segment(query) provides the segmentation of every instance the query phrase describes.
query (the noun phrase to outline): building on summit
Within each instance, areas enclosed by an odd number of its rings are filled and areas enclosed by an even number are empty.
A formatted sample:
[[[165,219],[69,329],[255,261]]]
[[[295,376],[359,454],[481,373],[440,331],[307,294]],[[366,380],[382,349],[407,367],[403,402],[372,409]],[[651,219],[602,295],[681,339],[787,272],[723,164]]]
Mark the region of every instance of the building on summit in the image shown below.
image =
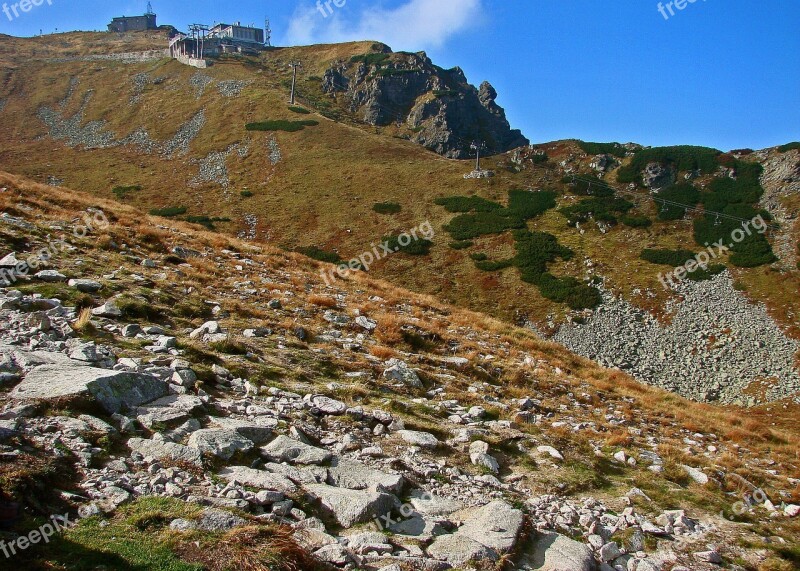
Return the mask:
[[[151,3],[148,2],[147,12],[141,16],[129,16],[115,17],[108,26],[108,31],[122,33],[122,32],[154,30],[158,28],[156,21],[157,17],[153,11]]]

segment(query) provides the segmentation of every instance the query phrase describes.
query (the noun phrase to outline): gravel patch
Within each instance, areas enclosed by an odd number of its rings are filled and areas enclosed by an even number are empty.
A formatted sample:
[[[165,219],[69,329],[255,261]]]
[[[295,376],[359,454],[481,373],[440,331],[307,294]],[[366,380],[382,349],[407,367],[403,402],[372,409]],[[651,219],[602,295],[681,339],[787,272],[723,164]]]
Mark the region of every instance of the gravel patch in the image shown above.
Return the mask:
[[[281,151],[277,140],[273,134],[267,139],[267,143],[269,150],[269,159],[272,165],[274,166],[280,162],[282,158]]]
[[[794,361],[800,342],[786,336],[761,304],[753,304],[734,288],[729,272],[725,272],[708,281],[680,283],[676,291],[684,300],[669,303],[667,309],[672,321],[666,325],[626,301],[604,292],[604,304],[583,324],[568,324],[561,327],[553,339],[575,352],[610,367],[617,367],[644,381],[697,401],[720,401],[751,406],[762,402],[778,400],[793,395],[799,403],[800,379]],[[769,379],[763,386],[751,385]]]
[[[189,82],[192,87],[194,87],[195,93],[195,99],[200,99],[204,93],[206,88],[212,83],[213,83],[214,79],[200,72],[197,72],[190,78]]]
[[[239,80],[226,80],[218,82],[217,87],[220,94],[225,97],[235,97],[239,96],[244,88],[250,85],[253,81]]]
[[[199,133],[205,122],[205,112],[203,109],[183,125],[182,125],[174,137],[163,145],[162,152],[163,156],[171,157],[178,155],[184,155],[188,153],[190,143]]]

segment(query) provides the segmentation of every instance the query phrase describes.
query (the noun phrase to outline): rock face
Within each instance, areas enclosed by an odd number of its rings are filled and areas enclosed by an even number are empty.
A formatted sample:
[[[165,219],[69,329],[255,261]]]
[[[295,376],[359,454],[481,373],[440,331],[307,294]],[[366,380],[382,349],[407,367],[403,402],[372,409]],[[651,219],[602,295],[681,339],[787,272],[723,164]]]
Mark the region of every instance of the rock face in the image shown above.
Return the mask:
[[[388,46],[375,44],[376,53],[363,58],[337,63],[325,72],[322,87],[325,92],[338,97],[343,96],[349,108],[368,124],[382,126],[400,122],[411,130],[410,139],[439,154],[452,158],[468,158],[470,154],[469,144],[474,140],[485,140],[488,154],[496,154],[530,144],[519,130],[512,130],[502,108],[496,104],[497,91],[486,81],[477,89],[468,83],[463,71],[457,67],[447,71],[434,65],[424,52],[393,54]]]
[[[146,374],[100,369],[91,367],[62,364],[40,366],[31,371],[12,393],[14,399],[39,399],[48,400],[60,398],[92,398],[109,413],[115,413],[147,403],[166,395],[168,391],[167,384],[153,376]]]

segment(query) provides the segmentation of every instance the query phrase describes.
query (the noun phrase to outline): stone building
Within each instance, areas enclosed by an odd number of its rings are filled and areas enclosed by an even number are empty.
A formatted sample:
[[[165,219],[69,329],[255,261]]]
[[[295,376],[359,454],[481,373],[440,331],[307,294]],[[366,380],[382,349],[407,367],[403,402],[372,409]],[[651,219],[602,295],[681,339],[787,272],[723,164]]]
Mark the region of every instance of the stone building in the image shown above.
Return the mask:
[[[108,32],[119,32],[138,31],[153,30],[157,29],[156,14],[149,12],[141,16],[129,16],[115,17],[108,26]]]

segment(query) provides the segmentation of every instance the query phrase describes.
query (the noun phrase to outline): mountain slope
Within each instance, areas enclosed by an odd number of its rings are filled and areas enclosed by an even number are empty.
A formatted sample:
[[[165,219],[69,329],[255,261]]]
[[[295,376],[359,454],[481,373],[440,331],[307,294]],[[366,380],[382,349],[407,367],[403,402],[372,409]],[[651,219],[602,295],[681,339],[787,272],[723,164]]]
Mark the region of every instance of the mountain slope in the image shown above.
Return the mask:
[[[698,571],[717,568],[707,560],[718,556],[751,569],[789,569],[796,563],[797,519],[789,517],[797,500],[796,405],[771,405],[747,411],[692,403],[577,357],[523,329],[407,291],[358,273],[327,287],[319,270],[329,267],[300,256],[158,218],[78,190],[50,187],[0,172],[0,243],[21,261],[50,246],[49,274],[17,277],[13,288],[0,289],[3,369],[0,482],[4,493],[26,506],[21,532],[38,526],[31,516],[80,507],[91,516],[45,546],[33,546],[19,555],[22,565],[67,568],[96,561],[153,568],[220,568],[220,561],[253,568],[312,569],[309,559],[376,570],[392,563],[463,569],[468,560],[513,565],[571,554],[591,569],[596,559],[666,568],[681,564]],[[103,391],[55,395],[61,375],[108,374],[112,370],[174,393],[154,404],[119,385],[114,398],[139,403],[112,415],[119,403]],[[357,513],[347,507],[361,501],[388,502],[388,508],[373,504]],[[404,526],[385,533],[362,533],[387,523]],[[768,517],[770,504],[788,511]],[[487,532],[490,519],[506,529]],[[378,480],[380,493],[364,490]]]
[[[110,53],[127,51],[123,40],[103,34],[67,34],[52,48],[45,40],[5,38],[0,44],[4,64],[0,115],[9,132],[0,143],[0,164],[40,182],[60,183],[152,211],[212,225],[217,230],[288,248],[313,247],[348,260],[372,249],[383,240],[429,223],[436,237],[427,255],[393,254],[370,266],[370,274],[471,309],[554,334],[566,321],[579,325],[594,314],[588,307],[599,297],[586,292],[597,285],[632,308],[621,316],[629,333],[608,363],[629,369],[645,381],[662,383],[648,371],[654,355],[637,344],[641,309],[668,325],[683,294],[662,286],[657,276],[672,268],[642,259],[643,249],[698,251],[694,225],[705,218],[701,213],[665,212],[648,187],[628,188],[616,176],[652,151],[636,146],[593,145],[568,140],[509,152],[483,162],[497,172],[491,180],[464,180],[472,163],[445,159],[412,142],[437,139],[428,127],[464,104],[470,113],[492,113],[493,91],[487,86],[475,93],[432,64],[420,54],[384,54],[385,48],[372,42],[279,49],[257,58],[224,58],[202,72],[162,58],[130,63],[96,59],[105,46]],[[768,150],[735,156],[711,150],[697,151],[715,162],[708,173],[662,167],[667,180],[690,176],[695,191],[730,180],[734,164],[764,164],[762,204],[743,204],[753,212],[766,207],[782,225],[767,234],[768,244],[779,260],[750,268],[736,266],[728,254],[717,260],[726,266],[726,300],[762,303],[777,332],[764,352],[786,351],[800,335],[800,274],[797,270],[799,150]],[[728,377],[744,378],[746,386],[727,398],[750,403],[791,393],[796,380],[784,364],[766,367],[731,358],[723,343],[728,327],[712,309],[710,328],[695,320],[674,336],[712,347],[715,358],[698,363],[702,377],[696,390],[689,383],[683,395],[703,399]],[[509,206],[513,190],[533,190],[554,195],[547,208],[522,212]],[[286,104],[291,61],[303,62],[298,89],[308,115],[291,110]],[[293,132],[246,130],[246,124],[311,120],[318,123]],[[131,34],[130,51],[163,47],[164,37]],[[385,102],[404,102],[405,124],[369,125],[387,121]],[[459,196],[480,197],[493,213],[459,212]],[[352,84],[332,95],[331,70],[339,69]],[[543,269],[529,247],[523,260],[519,248],[544,244],[549,248]],[[588,176],[606,191],[611,183],[613,196],[592,196]],[[665,351],[683,358],[695,348],[678,343]],[[587,326],[571,346],[578,350],[595,333]],[[522,201],[535,201],[548,195],[529,192]],[[649,222],[647,227],[625,225],[624,219]],[[418,75],[397,71],[416,66],[423,69]],[[606,201],[621,212],[588,212],[609,207]],[[632,184],[649,165],[645,163],[630,179]],[[448,91],[454,86],[464,92],[456,98]],[[587,349],[587,356],[608,359]]]

